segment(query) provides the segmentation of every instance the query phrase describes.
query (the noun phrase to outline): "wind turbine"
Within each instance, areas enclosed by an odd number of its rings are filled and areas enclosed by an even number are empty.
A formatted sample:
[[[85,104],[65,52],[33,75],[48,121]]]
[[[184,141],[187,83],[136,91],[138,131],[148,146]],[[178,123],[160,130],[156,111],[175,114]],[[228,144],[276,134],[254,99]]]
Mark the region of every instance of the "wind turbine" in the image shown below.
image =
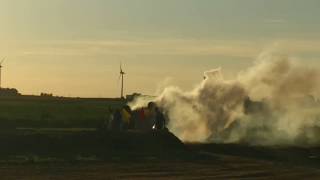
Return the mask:
[[[119,78],[121,78],[121,98],[124,99],[124,94],[123,96],[124,92],[123,94],[124,88],[124,75],[126,74],[122,69],[122,63],[120,63],[120,74]]]
[[[3,58],[0,63],[0,89],[2,89],[2,85],[1,87],[2,83],[1,85],[2,77],[2,68],[3,66],[2,65],[5,59],[6,58]]]

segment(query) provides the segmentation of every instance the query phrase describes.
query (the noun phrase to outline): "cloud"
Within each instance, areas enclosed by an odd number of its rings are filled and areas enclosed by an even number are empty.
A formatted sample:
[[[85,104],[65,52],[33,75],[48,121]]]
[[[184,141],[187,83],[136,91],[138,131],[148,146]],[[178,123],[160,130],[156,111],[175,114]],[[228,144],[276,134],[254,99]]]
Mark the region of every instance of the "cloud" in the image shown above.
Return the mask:
[[[263,50],[267,47],[275,47],[288,54],[298,55],[311,54],[320,54],[320,40],[316,39],[281,39],[269,41],[268,40],[262,41],[255,40],[250,41],[238,40],[209,40],[187,39],[149,39],[147,40],[110,40],[66,41],[52,41],[27,43],[19,45],[16,50],[20,54],[24,56],[93,56],[98,55],[107,56],[111,55],[118,56],[153,55],[154,56],[162,55],[181,56],[216,56],[233,57],[253,59]]]
[[[280,51],[289,54],[298,54],[302,55],[307,54],[319,54],[320,56],[320,40],[316,39],[312,40],[308,39],[282,39],[275,41],[273,44],[274,47]]]
[[[213,41],[195,40],[173,39],[155,40],[134,40],[130,41],[126,40],[109,40],[103,41],[99,40],[95,41],[60,41],[40,42],[23,45],[19,52],[24,55],[58,55],[62,56],[75,55],[126,55],[198,55],[196,56],[205,55],[217,55],[222,56],[245,57],[252,57],[259,52],[260,49],[257,49],[256,46],[249,42],[239,41],[227,41],[217,40]]]
[[[264,23],[271,24],[280,24],[288,22],[284,19],[266,19],[265,18]]]

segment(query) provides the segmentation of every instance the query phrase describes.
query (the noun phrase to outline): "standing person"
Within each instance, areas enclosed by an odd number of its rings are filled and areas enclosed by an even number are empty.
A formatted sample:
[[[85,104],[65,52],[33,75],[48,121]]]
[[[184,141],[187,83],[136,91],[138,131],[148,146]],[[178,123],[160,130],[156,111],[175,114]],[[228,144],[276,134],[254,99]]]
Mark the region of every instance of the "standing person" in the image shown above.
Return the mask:
[[[161,130],[165,129],[165,118],[163,114],[157,106],[155,109],[156,116],[155,114],[155,124],[154,129],[157,130]]]
[[[145,108],[141,108],[136,110],[135,111],[135,115],[133,119],[134,119],[134,125],[135,129],[139,130],[140,131],[144,131],[148,130],[146,120],[147,122],[147,112]]]
[[[130,129],[130,123],[133,123],[131,122],[132,120],[132,112],[130,107],[126,105],[126,106],[123,107],[121,112],[122,120],[122,129],[125,130]]]
[[[121,113],[119,109],[116,109],[113,115],[112,121],[111,124],[111,130],[116,131],[120,131],[121,127],[121,123],[122,119]]]
[[[133,129],[134,129],[136,124],[135,120],[134,113],[131,108],[131,107],[127,105],[126,107],[125,105],[125,107],[127,111],[130,115],[128,126],[128,128],[132,130]]]
[[[103,130],[110,130],[111,128],[111,124],[113,120],[113,113],[114,115],[113,109],[109,108],[107,110],[106,116],[103,122],[102,127]]]
[[[146,113],[147,118],[146,121],[146,125],[148,130],[150,130],[154,129],[154,127],[156,119],[156,110],[155,112],[156,104],[153,102],[149,102],[148,105]]]

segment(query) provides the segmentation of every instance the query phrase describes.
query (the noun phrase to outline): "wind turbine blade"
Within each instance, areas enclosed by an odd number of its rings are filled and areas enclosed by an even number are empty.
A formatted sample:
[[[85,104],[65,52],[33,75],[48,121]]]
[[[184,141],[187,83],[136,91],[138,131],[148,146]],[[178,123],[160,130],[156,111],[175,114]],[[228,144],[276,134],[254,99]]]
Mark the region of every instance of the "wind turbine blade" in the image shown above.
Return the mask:
[[[0,65],[2,65],[2,64],[6,58],[7,57],[5,57],[1,60]]]

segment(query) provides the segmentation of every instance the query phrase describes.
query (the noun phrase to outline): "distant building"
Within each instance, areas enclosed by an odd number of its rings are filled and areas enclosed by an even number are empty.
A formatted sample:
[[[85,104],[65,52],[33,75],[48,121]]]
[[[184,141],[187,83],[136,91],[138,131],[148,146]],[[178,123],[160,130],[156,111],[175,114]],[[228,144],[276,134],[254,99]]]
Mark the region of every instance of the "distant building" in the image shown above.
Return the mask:
[[[0,88],[0,96],[19,96],[21,95],[18,91],[17,89],[13,88]]]
[[[41,93],[40,96],[43,97],[53,97],[53,94],[51,93]]]

